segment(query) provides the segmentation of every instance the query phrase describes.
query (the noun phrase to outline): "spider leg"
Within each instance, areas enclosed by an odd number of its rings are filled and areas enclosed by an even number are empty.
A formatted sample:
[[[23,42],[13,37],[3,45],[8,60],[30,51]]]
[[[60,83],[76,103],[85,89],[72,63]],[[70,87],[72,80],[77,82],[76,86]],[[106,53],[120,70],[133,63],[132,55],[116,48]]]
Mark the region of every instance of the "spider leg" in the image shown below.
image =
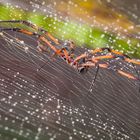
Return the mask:
[[[94,53],[102,52],[102,48],[98,48],[100,49],[89,50],[89,53],[96,54]]]
[[[75,63],[81,60],[82,59],[84,59],[88,57],[88,55],[89,54],[85,53],[83,54],[82,54],[75,58],[73,63]]]
[[[115,54],[116,55],[120,55],[122,56],[129,57],[121,52],[111,49],[110,48],[110,52]]]
[[[130,63],[130,61],[138,77],[137,79],[139,82],[140,83],[140,74],[137,69],[135,64],[140,65],[140,62],[135,60],[132,60],[128,58],[124,60]],[[140,92],[140,85],[139,86],[139,94]]]
[[[65,48],[59,49],[58,49],[49,42],[44,36],[40,36],[39,39],[40,40],[41,40],[45,43],[54,51],[54,55],[53,56],[57,55],[61,57],[62,58],[64,58],[64,56],[67,61],[69,64],[69,58],[67,50]]]
[[[102,52],[106,50],[109,52],[111,52],[111,49],[106,47],[107,48],[101,48],[88,51],[91,52],[89,53],[95,54],[99,52]]]
[[[94,85],[96,81],[99,70],[99,65],[97,63],[96,68],[96,72],[90,86],[89,91],[90,92],[92,92],[92,88]]]
[[[40,28],[34,24],[28,21],[24,20],[3,20],[1,21],[0,22],[1,23],[17,23],[25,25],[34,29],[41,32],[46,32],[44,29]]]
[[[134,76],[128,73],[121,70],[117,70],[118,73],[130,79],[136,80],[138,79]]]
[[[138,61],[133,59],[127,58],[123,59],[127,62],[132,63],[138,65],[140,65],[140,61]]]
[[[118,73],[124,76],[125,76],[130,79],[138,80],[140,84],[140,76],[138,71],[136,67],[136,65],[140,65],[140,61],[134,60],[135,59],[130,59],[130,57],[126,55],[122,56],[118,55],[117,57],[118,57],[127,62],[132,64],[133,67],[136,73],[138,78],[137,78],[130,74],[122,71],[118,70]],[[139,93],[140,91],[140,86],[139,88]]]
[[[85,63],[80,66],[85,67],[91,68],[89,67],[95,67],[95,66],[97,62],[95,63],[96,62],[92,63],[94,62],[89,62]],[[99,64],[98,63],[99,67],[104,68],[108,68],[109,65],[107,64]]]
[[[113,49],[107,48],[108,47],[104,48],[101,48],[101,52],[105,51],[106,50],[111,53],[114,53],[116,55],[128,56],[126,55],[121,52],[117,51]]]
[[[92,88],[94,85],[97,78],[98,73],[100,66],[105,68],[107,66],[103,65],[105,66],[91,62],[86,62],[78,66],[78,68],[77,68],[80,74],[81,73],[82,74],[87,72],[88,70],[88,68],[93,67],[97,68],[96,69],[96,72],[93,79],[92,80],[89,90],[89,92],[92,92]]]
[[[5,31],[12,31],[19,32],[24,34],[31,35],[38,37],[40,36],[40,35],[34,32],[31,32],[27,30],[18,28],[0,28],[0,32]]]
[[[50,34],[49,32],[45,31],[45,35],[46,35],[54,42],[55,42],[56,45],[59,45],[60,44],[58,40],[59,39],[57,39]]]
[[[40,36],[39,39],[40,40],[41,40],[45,43],[57,54],[58,50],[58,49],[49,42],[44,36]]]
[[[98,60],[106,59],[110,59],[116,57],[113,55],[104,55],[95,57],[93,56],[91,60],[93,61]]]
[[[70,55],[71,57],[71,53],[69,56],[69,52],[65,49],[67,48],[62,48],[61,50],[63,53],[66,60],[65,60],[68,64],[72,62],[71,61],[70,59],[71,59]]]
[[[17,23],[25,25],[32,28],[33,29],[37,30],[37,31],[41,32],[46,35],[53,41],[58,45],[59,43],[57,39],[53,37],[50,33],[43,29],[28,21],[24,20],[6,20],[4,21],[0,21],[0,23]]]
[[[99,52],[102,52],[107,51],[111,53],[114,53],[116,55],[121,55],[127,57],[129,57],[121,52],[117,51],[116,50],[105,47],[106,48],[101,48],[89,51],[91,52],[89,53],[95,54]]]

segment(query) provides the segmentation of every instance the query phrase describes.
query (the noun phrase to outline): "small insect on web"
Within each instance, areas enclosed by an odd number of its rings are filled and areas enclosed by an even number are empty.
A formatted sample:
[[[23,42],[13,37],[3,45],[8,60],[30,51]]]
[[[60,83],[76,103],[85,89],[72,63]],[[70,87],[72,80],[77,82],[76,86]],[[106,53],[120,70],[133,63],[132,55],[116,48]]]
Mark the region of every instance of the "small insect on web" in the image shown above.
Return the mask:
[[[140,66],[140,61],[133,59],[126,55],[121,52],[117,51],[113,49],[107,48],[103,48],[86,51],[86,52],[82,54],[77,56],[74,51],[76,47],[74,43],[75,42],[69,41],[71,40],[61,42],[50,34],[49,32],[35,25],[28,21],[20,20],[9,20],[5,21],[0,21],[0,25],[2,23],[17,23],[25,25],[36,31],[33,32],[25,29],[17,28],[1,28],[0,30],[1,32],[6,31],[10,31],[17,32],[25,34],[29,36],[35,36],[37,39],[38,47],[37,45],[37,50],[42,53],[49,53],[47,50],[49,49],[52,53],[51,57],[57,56],[58,57],[59,57],[69,65],[75,69],[81,74],[83,74],[87,72],[90,68],[94,67],[96,70],[95,75],[91,83],[89,91],[91,92],[97,78],[98,73],[100,68],[103,68],[108,69],[112,66],[105,60],[109,60],[113,59],[117,61],[117,59],[119,59],[127,63],[131,63],[136,73],[137,77],[134,75],[130,73],[124,71],[120,69],[116,69],[113,71],[115,71],[121,75],[130,79],[136,80],[140,81],[139,74],[136,65]],[[40,71],[47,63],[47,60],[38,70],[36,71]],[[139,88],[139,93],[140,91],[140,86]],[[103,63],[100,62],[104,61],[103,62]]]

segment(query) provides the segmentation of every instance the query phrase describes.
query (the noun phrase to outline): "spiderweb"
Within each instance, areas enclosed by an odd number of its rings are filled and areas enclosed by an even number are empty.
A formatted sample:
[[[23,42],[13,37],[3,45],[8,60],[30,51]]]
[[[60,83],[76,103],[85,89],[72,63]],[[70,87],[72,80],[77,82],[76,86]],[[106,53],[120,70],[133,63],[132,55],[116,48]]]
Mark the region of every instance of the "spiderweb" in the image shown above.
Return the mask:
[[[82,140],[80,139],[95,140],[99,139],[102,140],[117,140],[122,139],[126,140],[131,139],[135,140],[140,139],[140,108],[139,110],[140,103],[139,82],[138,80],[131,80],[118,74],[118,73],[114,71],[114,66],[118,69],[122,69],[135,75],[137,74],[133,66],[121,60],[107,60],[111,67],[110,69],[100,69],[94,86],[92,92],[89,92],[90,85],[96,71],[95,68],[90,69],[87,74],[81,75],[64,61],[58,57],[51,58],[50,53],[39,53],[36,48],[38,44],[36,38],[21,34],[22,33],[6,32],[0,33],[0,45],[1,49],[0,54],[0,139],[5,140],[47,140]],[[77,55],[87,51],[84,48],[77,48],[76,53]],[[36,70],[46,63],[47,64],[38,71]],[[139,70],[138,65],[135,69]]]

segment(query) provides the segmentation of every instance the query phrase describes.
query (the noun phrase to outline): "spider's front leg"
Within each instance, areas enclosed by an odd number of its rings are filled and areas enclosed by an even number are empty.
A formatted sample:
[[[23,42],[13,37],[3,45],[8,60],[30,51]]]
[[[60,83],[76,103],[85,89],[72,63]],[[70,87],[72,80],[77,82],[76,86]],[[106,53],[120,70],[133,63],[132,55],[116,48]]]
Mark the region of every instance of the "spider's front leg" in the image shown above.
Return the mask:
[[[99,53],[105,52],[109,53],[113,53],[115,55],[120,55],[128,57],[127,55],[123,54],[123,53],[110,48],[104,47],[106,48],[102,48],[91,50],[90,49],[90,53],[94,54]]]
[[[11,31],[18,32],[28,35],[32,36],[32,35],[37,37],[37,39],[40,35],[37,33],[29,31],[24,29],[16,28],[0,28],[0,32],[5,31]]]
[[[57,55],[64,59],[68,64],[71,64],[73,62],[74,56],[74,52],[76,47],[73,41],[67,40],[63,43],[62,43],[60,47],[63,47],[59,49],[58,50],[54,55]]]
[[[111,52],[111,49],[106,47],[107,48],[100,48],[92,50],[89,50],[89,53],[93,54],[100,53],[105,52],[103,51]]]
[[[58,40],[54,37],[47,31],[42,28],[41,28],[34,24],[28,21],[24,20],[3,20],[5,21],[0,21],[0,23],[11,23],[16,24],[17,23],[25,25],[35,30],[35,32],[32,32],[24,29],[16,28],[6,28],[0,29],[0,30],[4,30],[2,31],[6,30],[10,30],[19,32],[30,35],[35,35],[40,36],[40,35],[49,37],[53,42],[56,42],[54,43],[58,45],[59,44],[60,44]]]
[[[0,23],[15,23],[16,24],[17,23],[25,25],[34,29],[38,31],[42,31],[40,32],[44,31],[45,33],[45,30],[41,28],[40,28],[34,24],[28,21],[24,20],[1,20]]]

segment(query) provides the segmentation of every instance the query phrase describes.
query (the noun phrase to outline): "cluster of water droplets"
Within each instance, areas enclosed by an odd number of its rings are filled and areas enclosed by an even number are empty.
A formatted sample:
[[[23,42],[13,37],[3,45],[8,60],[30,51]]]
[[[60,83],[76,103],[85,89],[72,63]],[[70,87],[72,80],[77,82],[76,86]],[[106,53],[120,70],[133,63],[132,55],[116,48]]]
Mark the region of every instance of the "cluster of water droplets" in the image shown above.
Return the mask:
[[[36,50],[37,45],[36,38],[20,34],[21,33],[15,33],[11,32],[6,32],[0,33],[1,48],[0,57],[0,139],[13,140],[27,139],[40,140],[82,140],[80,139],[94,140],[98,139],[103,140],[117,140],[140,139],[139,115],[139,109],[138,107],[140,99],[140,95],[137,91],[139,85],[134,81],[129,80],[126,78],[121,76],[115,72],[111,72],[107,69],[104,70],[100,69],[99,72],[98,77],[92,91],[89,93],[89,88],[94,75],[95,75],[95,69],[91,69],[86,75],[80,75],[71,67],[58,57],[52,60],[47,53],[41,54]],[[65,25],[67,28],[67,23],[71,20],[69,16],[65,16],[55,8],[60,3],[56,1],[51,2],[43,1],[29,1],[29,8],[26,3],[17,3],[17,1],[7,1],[7,6],[15,5],[15,7],[24,10],[33,12],[35,17],[36,12],[46,13],[44,19],[52,17],[57,20],[66,21]],[[122,61],[116,63],[121,66],[125,70],[135,73],[133,66]],[[81,32],[85,32],[88,30],[82,26],[77,31],[76,26],[73,27],[78,37]],[[67,4],[68,13],[71,12],[70,6],[78,7],[78,5],[72,1],[68,1]],[[74,17],[80,22],[79,26],[85,23],[85,22],[81,17]],[[118,32],[117,34],[117,38],[125,39],[127,37]],[[108,33],[108,27],[101,24],[98,25],[104,29],[105,33]],[[97,25],[96,21],[96,17],[89,17],[89,19],[94,19],[95,24],[91,24],[91,28]],[[58,29],[54,20],[54,22],[48,27]],[[67,31],[60,29],[65,34],[60,38],[64,39]],[[91,38],[91,42],[94,42],[93,36],[89,33],[88,37]],[[39,71],[36,70],[45,63],[47,64]],[[86,50],[78,50],[75,53],[80,54]],[[109,42],[116,42],[110,36]],[[131,46],[131,40],[127,39],[127,43]],[[100,39],[104,38],[106,34],[101,34]],[[66,2],[61,0],[60,4],[64,4]],[[115,66],[117,64],[112,60]],[[92,29],[88,31],[92,33]],[[84,38],[81,42],[85,42]],[[106,47],[110,46],[106,43]],[[9,24],[10,27],[14,25]],[[117,27],[115,30],[119,30]],[[138,42],[137,46],[140,46]]]

